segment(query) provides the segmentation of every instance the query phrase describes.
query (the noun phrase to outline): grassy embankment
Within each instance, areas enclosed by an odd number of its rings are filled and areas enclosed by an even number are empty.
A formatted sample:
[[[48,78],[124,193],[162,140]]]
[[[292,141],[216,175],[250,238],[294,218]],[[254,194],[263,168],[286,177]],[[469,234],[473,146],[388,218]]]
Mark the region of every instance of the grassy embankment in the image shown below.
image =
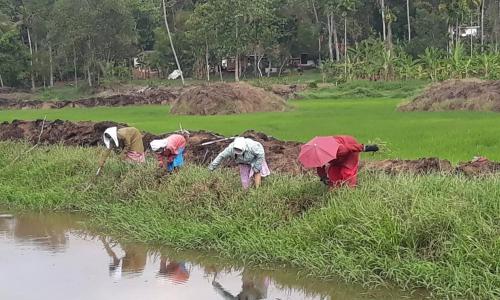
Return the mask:
[[[48,119],[79,120],[92,120],[96,121],[111,120],[127,123],[143,130],[159,133],[178,129],[180,122],[184,128],[209,130],[228,135],[238,134],[248,129],[255,129],[282,139],[305,141],[316,135],[347,134],[354,135],[362,142],[380,140],[387,142],[391,152],[385,155],[377,154],[375,158],[393,157],[404,158],[415,158],[436,156],[456,162],[470,160],[473,156],[482,155],[494,160],[500,160],[500,141],[498,134],[500,119],[498,113],[472,112],[399,112],[395,109],[399,103],[419,90],[425,84],[421,82],[398,82],[392,83],[374,82],[356,82],[335,88],[313,90],[306,93],[303,100],[290,101],[295,109],[284,113],[262,113],[220,116],[181,116],[169,115],[169,106],[108,107],[50,110],[16,110],[0,111],[0,121],[19,119],[43,119],[46,114]]]
[[[95,224],[112,233],[128,239],[172,245],[176,247],[215,251],[224,257],[238,258],[252,264],[288,264],[302,269],[308,274],[326,278],[338,276],[346,280],[372,285],[389,282],[406,289],[421,287],[428,288],[439,296],[491,299],[500,297],[500,201],[500,177],[477,180],[441,175],[391,177],[380,174],[362,174],[361,185],[357,190],[340,190],[329,195],[315,178],[276,175],[267,180],[261,189],[246,194],[240,191],[238,180],[229,169],[211,174],[203,167],[190,166],[160,183],[154,179],[154,162],[146,167],[124,165],[112,159],[93,188],[82,194],[95,170],[96,149],[68,148],[57,146],[39,147],[13,164],[13,159],[31,146],[19,143],[1,142],[0,148],[0,205],[16,209],[78,211],[89,215]]]

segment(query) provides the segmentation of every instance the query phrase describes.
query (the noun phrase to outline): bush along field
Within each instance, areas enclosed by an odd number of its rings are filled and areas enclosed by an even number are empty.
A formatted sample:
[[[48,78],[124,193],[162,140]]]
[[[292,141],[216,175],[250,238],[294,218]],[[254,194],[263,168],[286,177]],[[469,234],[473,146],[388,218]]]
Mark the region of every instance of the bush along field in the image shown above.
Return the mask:
[[[25,154],[31,146],[23,143],[1,142],[0,147],[0,205],[13,209],[28,209],[46,211],[81,212],[89,216],[93,225],[125,239],[164,244],[176,247],[213,251],[226,258],[237,258],[254,265],[284,264],[302,269],[307,274],[327,279],[338,277],[350,282],[359,282],[369,286],[388,283],[410,290],[425,288],[438,298],[497,299],[500,295],[500,201],[500,177],[476,179],[440,174],[418,176],[412,175],[389,176],[377,173],[362,173],[359,187],[355,190],[341,189],[329,194],[316,178],[305,176],[294,177],[276,174],[265,180],[261,189],[243,193],[232,170],[224,170],[210,173],[205,167],[190,165],[170,177],[159,179],[155,177],[155,163],[152,159],[146,166],[127,165],[111,158],[101,176],[92,182],[99,150],[58,146],[41,146]]]

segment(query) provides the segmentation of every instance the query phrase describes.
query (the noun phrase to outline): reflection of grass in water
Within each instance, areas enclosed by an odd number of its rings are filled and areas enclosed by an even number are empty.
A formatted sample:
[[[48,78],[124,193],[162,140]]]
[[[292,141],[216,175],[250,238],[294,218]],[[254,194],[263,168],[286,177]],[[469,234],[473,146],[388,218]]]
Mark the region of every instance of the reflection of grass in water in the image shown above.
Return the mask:
[[[380,174],[362,174],[359,188],[355,190],[340,190],[328,195],[316,178],[275,175],[265,181],[262,189],[243,193],[233,171],[209,172],[204,168],[191,166],[160,182],[154,179],[154,165],[124,167],[114,159],[110,160],[96,186],[85,193],[81,192],[95,171],[97,153],[96,149],[68,148],[56,146],[38,148],[11,167],[7,164],[14,155],[28,149],[28,145],[0,142],[0,204],[12,207],[41,210],[79,211],[91,216],[94,223],[114,234],[132,240],[217,252],[222,257],[237,258],[255,265],[285,264],[302,269],[307,273],[326,278],[338,276],[346,280],[372,285],[390,281],[403,288],[425,287],[433,290],[439,296],[491,299],[496,297],[500,283],[496,267],[500,259],[496,222],[500,195],[499,178],[469,179],[457,176],[434,175],[418,176],[388,176]]]

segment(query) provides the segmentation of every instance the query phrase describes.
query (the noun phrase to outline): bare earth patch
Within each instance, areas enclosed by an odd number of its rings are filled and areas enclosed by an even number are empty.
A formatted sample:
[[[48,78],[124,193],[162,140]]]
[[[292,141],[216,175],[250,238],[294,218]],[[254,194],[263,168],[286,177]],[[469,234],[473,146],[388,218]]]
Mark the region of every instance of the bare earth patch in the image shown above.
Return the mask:
[[[444,82],[433,84],[420,95],[415,98],[410,102],[399,106],[399,111],[447,111],[456,110],[479,111],[487,111],[500,112],[500,81],[464,80],[449,80]]]

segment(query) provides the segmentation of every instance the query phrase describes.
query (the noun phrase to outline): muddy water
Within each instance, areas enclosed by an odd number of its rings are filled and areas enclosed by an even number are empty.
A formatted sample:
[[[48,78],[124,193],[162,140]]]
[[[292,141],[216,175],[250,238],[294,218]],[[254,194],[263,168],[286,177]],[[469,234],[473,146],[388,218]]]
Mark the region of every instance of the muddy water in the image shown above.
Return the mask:
[[[405,298],[418,299],[390,289],[365,290],[357,286],[313,279],[300,279],[296,271],[283,269],[270,271],[246,268],[233,263],[217,259],[212,255],[189,252],[177,252],[167,249],[160,249],[137,244],[121,243],[107,236],[84,231],[80,218],[69,215],[18,214],[14,216],[2,215],[0,210],[0,299],[30,300],[35,299],[76,299],[173,299],[177,300],[212,299],[298,299],[348,299],[400,299]]]

